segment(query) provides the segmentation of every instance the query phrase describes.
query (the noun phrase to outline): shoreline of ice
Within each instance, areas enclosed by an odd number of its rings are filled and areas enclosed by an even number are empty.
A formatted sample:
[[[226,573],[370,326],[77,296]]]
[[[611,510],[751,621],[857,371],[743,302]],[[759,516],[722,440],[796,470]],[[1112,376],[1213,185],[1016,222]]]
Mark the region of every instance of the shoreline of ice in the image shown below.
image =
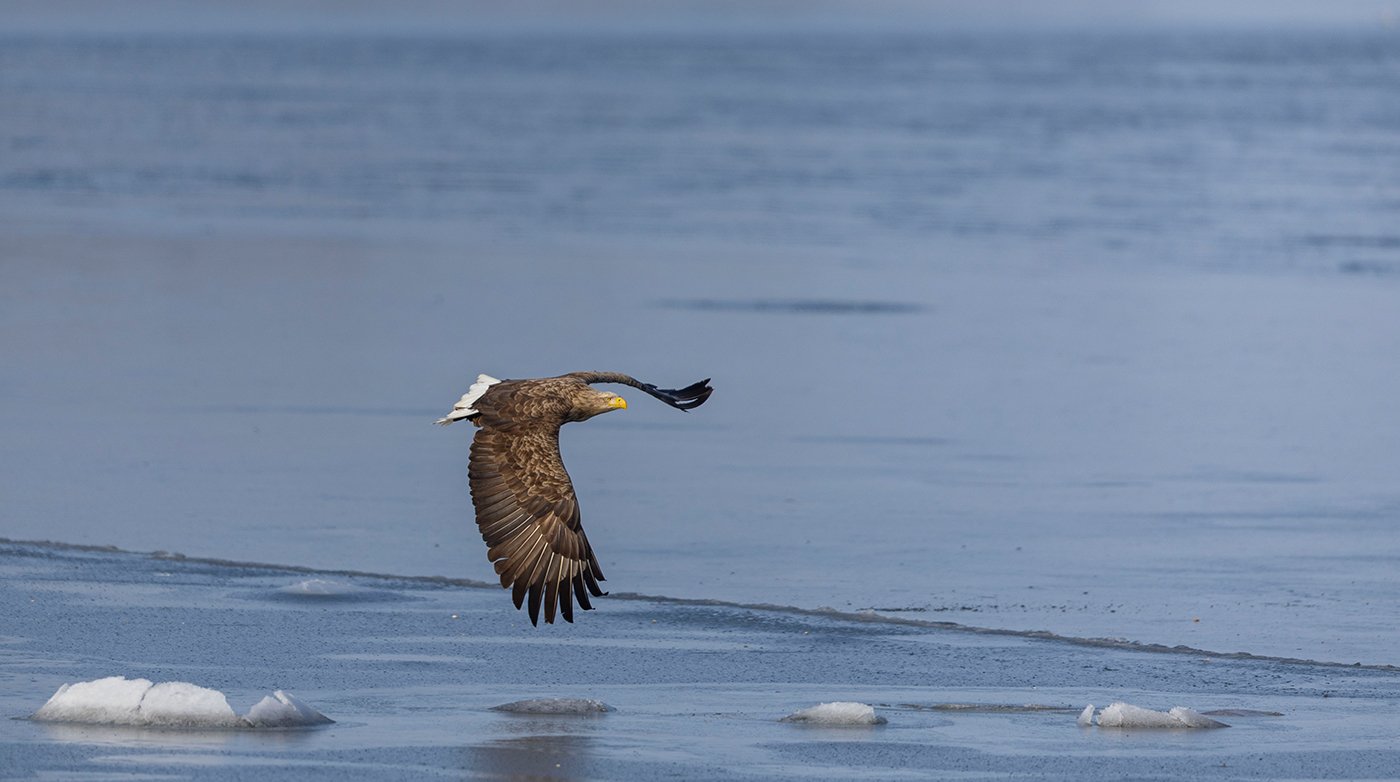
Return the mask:
[[[1181,644],[1173,645],[1128,639],[1070,635],[1043,630],[1031,630],[892,616],[871,611],[845,611],[828,607],[813,608],[800,606],[702,598],[691,598],[628,592],[610,593],[611,600],[650,602],[681,606],[721,607],[862,622],[955,631],[988,636],[1001,636],[1052,641],[1076,646],[1161,654],[1202,656],[1223,660],[1249,660],[1303,664],[1352,670],[1400,671],[1400,664],[1317,659],[1238,651],[1227,652]],[[328,576],[349,579],[366,579],[452,586],[499,591],[497,583],[443,576],[398,574],[347,569],[334,569],[187,555],[162,551],[141,551],[112,546],[99,546],[51,540],[26,540],[0,536],[0,545],[27,546],[115,556],[126,556],[283,573],[296,577],[310,577],[289,586],[289,591],[273,591],[282,599],[326,599],[309,593],[316,587],[310,583]],[[353,594],[354,599],[366,599],[370,589]],[[381,594],[367,599],[383,599]]]
[[[123,676],[113,676],[89,681],[63,684],[29,719],[44,722],[208,730],[300,728],[329,724],[335,722],[314,708],[282,690],[277,690],[254,705],[243,715],[236,714],[222,691],[185,682],[152,682],[144,678],[128,679]]]

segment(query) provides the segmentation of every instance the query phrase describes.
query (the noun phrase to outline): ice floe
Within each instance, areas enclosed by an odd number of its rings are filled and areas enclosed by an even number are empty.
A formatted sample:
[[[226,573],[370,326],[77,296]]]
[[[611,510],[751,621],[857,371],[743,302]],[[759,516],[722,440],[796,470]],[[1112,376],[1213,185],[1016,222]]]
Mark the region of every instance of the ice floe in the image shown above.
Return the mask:
[[[565,715],[571,714],[580,715],[595,714],[614,711],[612,707],[598,700],[567,698],[543,698],[522,700],[495,706],[492,710],[522,714]]]
[[[280,727],[301,727],[334,722],[318,711],[279,690],[253,707],[245,717],[235,714],[223,692],[185,682],[153,683],[146,679],[126,679],[123,675],[62,685],[48,701],[30,716],[39,721],[197,729],[226,729]]]
[[[252,726],[261,728],[272,727],[298,727],[332,723],[332,720],[290,694],[281,690],[277,690],[254,705],[244,717]]]
[[[872,705],[853,702],[830,702],[797,711],[781,719],[780,721],[833,726],[860,726],[886,724],[886,719],[876,714]]]
[[[1178,706],[1167,712],[1161,712],[1121,702],[1115,702],[1098,713],[1097,723],[1100,727],[1129,729],[1148,728],[1221,728],[1230,726],[1193,710]],[[1079,716],[1077,724],[1084,728],[1093,724],[1094,710],[1089,704]]]

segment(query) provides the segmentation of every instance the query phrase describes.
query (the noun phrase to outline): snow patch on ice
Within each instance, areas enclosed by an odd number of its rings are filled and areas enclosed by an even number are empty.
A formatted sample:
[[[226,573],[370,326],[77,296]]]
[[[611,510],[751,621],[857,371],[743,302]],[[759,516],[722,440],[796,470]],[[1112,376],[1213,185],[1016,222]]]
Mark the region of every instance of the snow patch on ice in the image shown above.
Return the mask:
[[[271,696],[266,696],[251,708],[244,718],[255,727],[297,727],[332,723],[333,721],[312,707],[282,690],[277,690]]]
[[[236,715],[222,692],[185,682],[165,682],[156,684],[146,679],[127,679],[122,675],[95,680],[62,685],[48,701],[30,716],[35,721],[203,729],[229,729],[259,727],[299,727],[333,722],[314,709],[280,691],[256,705],[246,716]]]
[[[594,714],[615,711],[612,707],[598,700],[566,698],[543,698],[522,700],[495,706],[492,710],[522,714],[536,714],[559,715],[573,714],[580,715]]]
[[[139,724],[138,711],[143,697],[154,684],[146,679],[129,680],[119,676],[62,685],[48,701],[32,715],[33,719],[50,721],[100,723],[122,725]]]
[[[1144,728],[1215,728],[1230,727],[1226,724],[1184,707],[1174,707],[1168,712],[1156,711],[1117,701],[1097,714],[1099,727],[1131,729]],[[1079,718],[1078,724],[1085,727],[1092,718],[1092,706],[1088,706]]]
[[[829,702],[795,712],[779,720],[785,722],[797,722],[811,724],[847,726],[859,726],[885,724],[888,720],[876,714],[872,705],[852,702]]]
[[[165,682],[151,685],[142,698],[135,715],[138,719],[137,724],[168,727],[231,728],[246,727],[246,722],[233,711],[222,692],[184,682]]]

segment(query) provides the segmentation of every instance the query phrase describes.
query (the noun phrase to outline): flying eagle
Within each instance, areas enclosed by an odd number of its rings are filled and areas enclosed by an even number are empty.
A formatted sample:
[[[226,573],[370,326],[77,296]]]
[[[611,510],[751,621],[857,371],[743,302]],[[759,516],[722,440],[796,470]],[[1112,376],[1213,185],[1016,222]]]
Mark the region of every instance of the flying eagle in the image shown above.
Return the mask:
[[[510,588],[518,610],[528,597],[530,621],[537,626],[542,601],[546,623],[553,623],[557,606],[565,621],[573,622],[573,599],[585,610],[593,609],[588,597],[605,595],[597,583],[605,579],[583,529],[575,492],[562,460],[558,439],[560,426],[628,406],[618,395],[590,388],[591,383],[612,383],[632,386],[684,412],[704,404],[713,391],[707,379],[681,389],[661,389],[621,373],[577,372],[550,378],[505,381],[481,374],[448,415],[435,422],[444,425],[466,419],[478,427],[470,450],[469,479],[476,520],[503,588]]]

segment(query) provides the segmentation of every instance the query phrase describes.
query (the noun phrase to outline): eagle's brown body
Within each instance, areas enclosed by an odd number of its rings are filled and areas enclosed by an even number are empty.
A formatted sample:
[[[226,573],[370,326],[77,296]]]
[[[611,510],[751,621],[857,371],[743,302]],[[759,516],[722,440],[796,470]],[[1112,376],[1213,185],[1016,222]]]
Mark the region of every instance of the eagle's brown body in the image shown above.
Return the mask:
[[[559,427],[627,406],[618,396],[592,389],[588,383],[620,383],[636,387],[684,411],[702,404],[712,391],[707,380],[679,390],[661,390],[619,373],[581,372],[551,378],[497,381],[484,375],[442,423],[469,419],[479,428],[470,450],[469,479],[477,523],[503,587],[510,588],[517,609],[528,599],[531,620],[537,623],[541,606],[547,623],[552,623],[557,609],[571,623],[575,598],[583,609],[592,609],[589,597],[604,594],[597,583],[605,578],[581,525],[577,500],[559,450]]]

